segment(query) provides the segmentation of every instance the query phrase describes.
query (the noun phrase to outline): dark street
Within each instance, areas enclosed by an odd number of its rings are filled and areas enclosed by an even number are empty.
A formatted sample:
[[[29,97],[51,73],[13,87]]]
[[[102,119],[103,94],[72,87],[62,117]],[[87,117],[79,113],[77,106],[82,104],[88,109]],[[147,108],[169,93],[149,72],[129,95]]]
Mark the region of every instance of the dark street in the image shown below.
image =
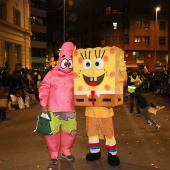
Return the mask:
[[[115,114],[114,118],[115,134],[118,146],[118,153],[121,163],[119,167],[112,167],[107,164],[107,153],[105,147],[105,141],[101,139],[101,148],[102,158],[97,161],[91,162],[87,162],[85,159],[85,155],[89,152],[88,147],[88,139],[86,135],[85,124],[84,108],[77,107],[77,116],[78,128],[76,140],[72,149],[72,153],[75,157],[75,163],[70,163],[60,157],[58,165],[56,169],[59,170],[109,170],[113,169],[118,170],[152,170],[156,169],[161,170],[170,170],[170,161],[169,157],[170,149],[170,105],[169,103],[170,99],[148,93],[143,94],[151,101],[157,105],[165,105],[166,107],[158,112],[156,116],[152,115],[153,119],[161,126],[160,132],[154,132],[154,126],[146,126],[146,122],[143,116],[138,116],[134,111],[133,115],[130,115],[129,110],[129,103],[126,103],[122,106],[118,106],[114,108]],[[41,110],[39,104],[35,104],[28,108],[21,110],[15,110],[7,112],[7,120],[0,123],[0,170],[46,170],[50,159],[48,151],[43,137],[33,132],[35,128],[38,114]]]

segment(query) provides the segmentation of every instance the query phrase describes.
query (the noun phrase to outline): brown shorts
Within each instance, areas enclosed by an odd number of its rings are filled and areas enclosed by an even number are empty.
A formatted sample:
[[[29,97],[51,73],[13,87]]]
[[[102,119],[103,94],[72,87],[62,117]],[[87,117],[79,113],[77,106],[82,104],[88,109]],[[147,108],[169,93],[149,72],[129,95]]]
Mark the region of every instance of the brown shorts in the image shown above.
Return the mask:
[[[114,129],[112,117],[106,118],[98,118],[90,117],[86,117],[86,126],[87,136],[93,136],[101,134],[101,133],[107,137],[110,138],[114,136]]]

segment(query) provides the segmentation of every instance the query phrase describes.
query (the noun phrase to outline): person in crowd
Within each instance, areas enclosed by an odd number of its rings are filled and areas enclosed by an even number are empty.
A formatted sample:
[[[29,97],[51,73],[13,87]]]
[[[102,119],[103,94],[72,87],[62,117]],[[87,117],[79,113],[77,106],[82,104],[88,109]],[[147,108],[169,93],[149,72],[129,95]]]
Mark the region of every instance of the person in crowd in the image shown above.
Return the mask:
[[[144,111],[140,114],[143,115],[147,122],[146,125],[152,125],[152,123],[155,127],[156,128],[153,130],[158,131],[160,130],[160,125],[154,121],[149,112],[149,110],[150,106],[154,107],[158,109],[162,109],[157,107],[159,106],[156,107],[154,104],[150,103],[149,105],[149,103],[145,97],[141,94],[141,87],[137,87],[135,90],[136,93],[135,94],[136,96],[135,97],[139,104],[140,108],[144,109],[142,110]],[[164,106],[163,107],[164,109]]]
[[[144,92],[148,92],[149,91],[150,83],[150,74],[148,69],[147,66],[144,66],[141,77],[142,83],[142,91]]]
[[[74,102],[73,78],[73,76],[72,53],[75,47],[72,42],[65,42],[62,46],[59,56],[58,63],[52,70],[47,73],[41,83],[39,90],[39,94],[40,104],[42,107],[42,113],[50,113],[52,121],[56,126],[55,128],[57,132],[52,135],[45,135],[46,143],[48,147],[51,159],[50,161],[49,168],[57,165],[60,143],[61,141],[61,149],[62,157],[70,161],[74,161],[74,157],[71,153],[71,148],[74,142],[76,135],[76,116]]]
[[[134,105],[134,101],[136,96],[135,92],[135,88],[142,84],[142,82],[139,76],[138,77],[138,73],[137,70],[132,70],[132,75],[129,76],[127,80],[128,90],[128,91],[130,95],[130,114],[134,113],[133,112]],[[140,109],[137,99],[136,101],[136,105],[137,113],[139,116],[141,112]]]
[[[6,116],[7,102],[7,96],[5,92],[5,88],[4,87],[0,85],[0,101],[1,99],[0,106],[0,122],[6,120]]]
[[[129,94],[128,92],[127,79],[125,82],[124,80],[123,89],[124,101],[127,102]]]

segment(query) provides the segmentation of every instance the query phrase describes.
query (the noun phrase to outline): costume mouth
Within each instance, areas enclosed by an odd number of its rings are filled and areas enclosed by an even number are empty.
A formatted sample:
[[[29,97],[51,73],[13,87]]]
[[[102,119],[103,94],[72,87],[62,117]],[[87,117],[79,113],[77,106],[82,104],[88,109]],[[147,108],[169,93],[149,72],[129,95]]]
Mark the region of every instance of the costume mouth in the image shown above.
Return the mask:
[[[103,75],[96,77],[88,77],[84,75],[83,76],[85,83],[90,86],[97,86],[101,84],[104,78],[104,73]]]
[[[61,70],[63,69],[58,69],[58,71],[63,72],[61,73],[67,74],[71,72],[72,72],[72,70],[66,71]]]

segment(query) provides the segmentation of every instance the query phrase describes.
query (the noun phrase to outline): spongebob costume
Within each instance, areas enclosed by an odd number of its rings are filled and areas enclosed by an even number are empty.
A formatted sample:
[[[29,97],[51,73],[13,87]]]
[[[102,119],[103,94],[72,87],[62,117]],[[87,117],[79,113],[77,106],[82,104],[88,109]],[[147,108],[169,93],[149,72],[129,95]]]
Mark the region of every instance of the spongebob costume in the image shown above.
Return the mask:
[[[124,51],[118,47],[112,46],[114,47],[108,47],[100,48],[100,47],[84,49],[75,50],[73,53],[73,66],[74,86],[74,101],[76,106],[86,106],[85,114],[86,118],[86,128],[87,134],[89,141],[89,148],[90,152],[86,156],[86,161],[93,161],[98,159],[101,157],[100,144],[99,137],[103,134],[106,140],[106,148],[108,152],[108,163],[113,166],[117,166],[121,163],[117,155],[117,146],[114,133],[114,125],[112,119],[114,115],[113,106],[122,105],[123,103],[123,82],[127,79],[126,66],[124,59]]]

